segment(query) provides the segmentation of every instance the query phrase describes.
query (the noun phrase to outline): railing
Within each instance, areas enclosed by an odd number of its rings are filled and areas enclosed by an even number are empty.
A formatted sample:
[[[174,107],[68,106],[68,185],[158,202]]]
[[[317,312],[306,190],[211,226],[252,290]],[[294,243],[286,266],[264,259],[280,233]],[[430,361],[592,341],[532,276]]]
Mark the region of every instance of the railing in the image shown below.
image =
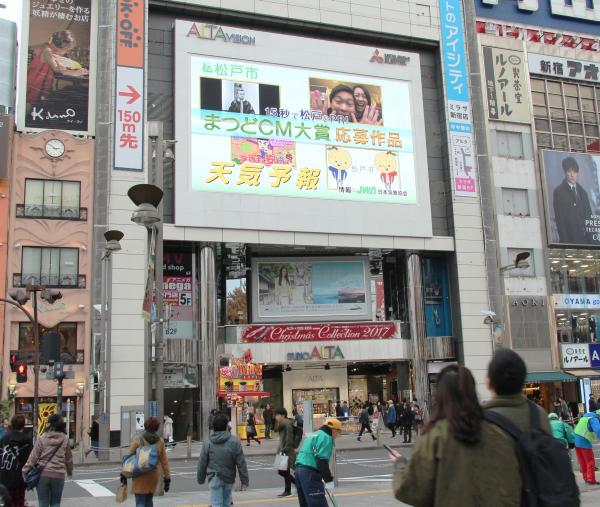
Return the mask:
[[[57,275],[34,273],[13,273],[12,283],[13,287],[24,287],[28,285],[43,285],[48,287],[63,288],[86,288],[86,275],[82,274],[74,275]]]
[[[70,206],[36,205],[16,204],[16,218],[38,218],[60,220],[83,221],[87,221],[88,217],[88,210],[86,207]]]

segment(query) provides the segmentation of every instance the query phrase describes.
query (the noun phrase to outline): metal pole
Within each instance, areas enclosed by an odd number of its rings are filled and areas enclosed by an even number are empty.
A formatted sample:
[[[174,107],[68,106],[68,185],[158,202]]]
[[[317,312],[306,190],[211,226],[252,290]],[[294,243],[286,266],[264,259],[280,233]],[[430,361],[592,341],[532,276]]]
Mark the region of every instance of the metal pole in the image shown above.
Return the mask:
[[[217,289],[216,284],[216,275],[215,252],[213,246],[203,246],[200,253],[200,326],[202,383],[201,387],[202,439],[208,438],[209,434],[208,421],[210,410],[216,407],[217,397],[216,374],[216,345],[217,323],[216,300]]]
[[[101,295],[100,300],[101,304],[100,317],[100,363],[101,378],[98,384],[98,388],[100,392],[100,405],[101,407],[99,421],[99,446],[100,450],[98,456],[100,461],[108,460],[108,453],[104,450],[108,448],[108,434],[109,430],[106,419],[107,386],[111,382],[108,374],[109,368],[106,355],[107,348],[106,337],[106,318],[107,282],[106,278],[107,274],[106,260],[109,252],[105,252],[101,260]]]
[[[105,345],[105,383],[104,387],[105,391],[105,405],[104,410],[106,419],[105,424],[106,432],[104,445],[99,442],[100,447],[106,449],[106,459],[110,459],[110,443],[111,421],[111,351],[112,343],[111,324],[112,309],[110,293],[112,285],[112,254],[107,250],[107,257],[105,260],[105,280],[106,285],[105,294],[106,299],[104,303],[106,311],[104,319],[104,330],[106,338]]]
[[[152,381],[153,366],[152,343],[152,325],[149,319],[145,321],[144,330],[144,367],[145,371],[144,378],[144,409],[145,417],[149,416],[149,409],[150,403],[153,398],[152,393],[153,382]],[[148,265],[151,254],[152,234],[152,229],[147,229],[147,263]]]
[[[57,380],[57,413],[61,415],[62,415],[62,411],[63,389],[63,378],[62,373],[61,375]]]
[[[421,401],[421,406],[426,414],[430,405],[427,366],[427,341],[425,323],[421,258],[420,253],[408,251],[406,255],[409,315],[411,332],[412,352],[416,398]]]
[[[155,272],[156,322],[154,328],[155,350],[155,397],[158,407],[158,418],[162,426],[164,418],[164,379],[163,326],[164,318],[163,295],[163,207],[162,200],[157,207],[160,219],[155,225],[156,230],[155,255]],[[152,142],[149,146],[150,158],[150,172],[149,176],[150,182],[160,188],[163,188],[163,166],[164,150],[163,123],[159,121],[149,121],[148,126],[148,134]]]
[[[40,346],[37,301],[37,290],[31,290],[32,296],[33,318],[35,348],[34,383],[34,392],[33,415],[33,439],[35,443],[38,436],[38,425],[39,403],[39,390],[40,356]]]

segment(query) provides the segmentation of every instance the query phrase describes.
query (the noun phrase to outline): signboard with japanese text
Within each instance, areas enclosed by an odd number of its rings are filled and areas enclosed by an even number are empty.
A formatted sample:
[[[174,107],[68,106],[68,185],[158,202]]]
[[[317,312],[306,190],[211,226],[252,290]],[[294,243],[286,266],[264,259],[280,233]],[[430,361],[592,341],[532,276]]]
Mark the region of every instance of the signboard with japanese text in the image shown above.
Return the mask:
[[[600,295],[596,294],[553,294],[554,307],[557,309],[575,309],[579,310],[590,309],[600,309]]]
[[[550,244],[593,246],[600,246],[600,155],[583,153],[577,153],[542,150],[543,169],[542,173],[545,184],[545,199],[548,235]]]
[[[591,367],[589,344],[562,343],[561,346],[561,361],[563,368],[587,368]]]
[[[368,261],[349,257],[334,257],[332,258],[266,258],[254,259],[252,263],[252,272],[254,280],[252,298],[253,322],[302,322],[330,320],[369,320],[371,316],[371,297],[368,277]]]
[[[143,171],[144,161],[144,99],[145,95],[144,80],[145,0],[117,0],[117,14],[116,37],[117,44],[116,55],[115,125],[114,156],[114,169],[119,170]]]
[[[519,123],[530,123],[529,103],[527,87],[527,75],[525,71],[523,52],[519,51],[484,46],[483,50],[488,114],[489,119],[494,120]]]
[[[359,323],[342,323],[287,325],[255,325],[244,327],[240,340],[241,343],[262,343],[285,342],[320,341],[332,340],[336,341],[386,339],[399,337],[399,327],[393,322],[363,322]]]
[[[561,32],[570,31],[576,33],[598,34],[600,27],[600,6],[595,2],[590,2],[586,0],[475,0],[477,18],[495,19],[505,21],[512,25],[520,23],[532,26],[554,28]]]
[[[566,78],[594,84],[600,83],[600,59],[597,57],[595,61],[585,60],[579,60],[541,54],[532,53],[528,53],[528,64],[530,73],[561,78]]]
[[[23,6],[23,44],[20,50],[21,67],[17,124],[19,130],[39,131],[49,129],[68,131],[73,134],[94,135],[94,100],[96,33],[96,9],[92,0],[48,0],[44,1],[26,0]]]
[[[600,367],[600,345],[599,343],[595,343],[593,344],[589,344],[591,366],[594,368]]]
[[[423,138],[416,134],[424,131],[418,60],[417,54],[394,52],[394,65],[372,65],[373,48],[253,31],[243,31],[184,21],[176,21],[176,110],[184,112],[176,117],[177,157],[179,169],[176,176],[176,224],[183,225],[236,228],[262,228],[272,230],[385,234],[396,232],[405,236],[430,234],[429,195],[422,186],[428,181]],[[399,216],[400,220],[382,222],[375,213]],[[313,57],[317,53],[324,55],[318,61]],[[273,211],[287,209],[285,215]]]
[[[451,163],[455,195],[462,196],[477,196],[475,159],[472,155],[473,141],[472,134],[473,130],[467,64],[467,56],[465,47],[462,5],[460,0],[447,0],[440,3],[440,15],[442,38],[442,53],[447,109],[447,117],[450,134],[450,143],[452,152]]]
[[[163,257],[163,303],[169,311],[168,323],[164,329],[164,338],[176,338],[193,339],[193,325],[192,286],[193,282],[192,271],[192,253],[173,250],[166,248]]]

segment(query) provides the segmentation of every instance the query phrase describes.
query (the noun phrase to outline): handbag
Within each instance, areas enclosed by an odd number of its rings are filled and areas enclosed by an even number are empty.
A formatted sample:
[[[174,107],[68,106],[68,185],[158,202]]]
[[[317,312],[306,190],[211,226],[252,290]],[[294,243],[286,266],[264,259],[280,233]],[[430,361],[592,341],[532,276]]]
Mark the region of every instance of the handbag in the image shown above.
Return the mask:
[[[289,456],[282,453],[280,453],[275,456],[274,464],[273,465],[274,469],[280,471],[284,471],[288,470]]]
[[[137,448],[135,454],[129,455],[123,458],[121,474],[126,478],[135,477],[157,469],[158,463],[158,447],[154,444],[148,444]]]
[[[58,450],[62,446],[62,442],[61,444],[57,445],[52,453],[49,458],[44,465],[36,464],[25,474],[24,479],[26,485],[26,489],[29,490],[36,488],[40,480],[43,471],[45,467],[52,459]]]
[[[121,484],[118,489],[116,493],[116,502],[118,503],[122,503],[126,501],[127,499],[127,487],[125,484]]]

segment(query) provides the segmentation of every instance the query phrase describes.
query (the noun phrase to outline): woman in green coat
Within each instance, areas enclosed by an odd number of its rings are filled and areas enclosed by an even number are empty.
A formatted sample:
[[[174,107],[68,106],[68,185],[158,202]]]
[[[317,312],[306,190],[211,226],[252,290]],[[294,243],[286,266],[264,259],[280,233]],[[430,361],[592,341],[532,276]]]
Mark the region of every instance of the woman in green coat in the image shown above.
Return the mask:
[[[278,474],[284,478],[285,486],[283,493],[279,494],[278,497],[287,497],[292,495],[291,490],[291,484],[296,482],[290,471],[295,467],[296,453],[293,443],[293,425],[291,420],[287,416],[287,410],[284,408],[279,408],[275,413],[275,429],[279,435],[279,444],[277,450],[277,454],[281,453],[288,456],[288,466],[287,470],[279,470]]]
[[[443,369],[439,376],[437,390],[430,419],[420,435],[408,464],[404,467],[400,455],[394,456],[396,463],[394,490],[396,498],[400,501],[416,507],[519,507],[521,502],[521,481],[514,443],[509,435],[493,424],[483,420],[483,412],[477,397],[474,378],[469,370],[463,366],[451,365]]]

